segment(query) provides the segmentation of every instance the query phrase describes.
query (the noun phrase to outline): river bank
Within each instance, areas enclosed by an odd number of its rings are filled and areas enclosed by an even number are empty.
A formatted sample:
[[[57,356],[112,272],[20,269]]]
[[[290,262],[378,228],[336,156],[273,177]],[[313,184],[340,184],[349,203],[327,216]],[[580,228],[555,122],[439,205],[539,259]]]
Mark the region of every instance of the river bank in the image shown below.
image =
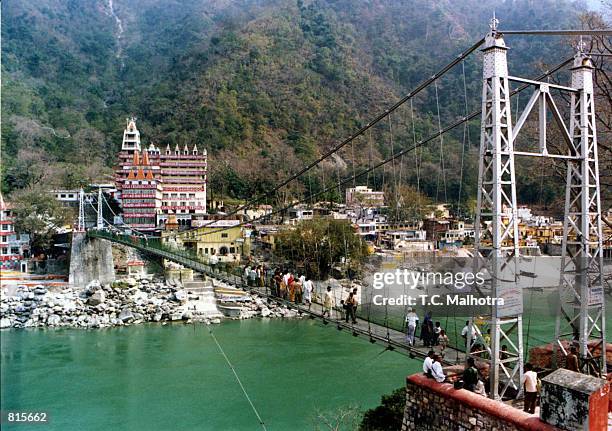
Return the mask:
[[[103,285],[94,280],[84,288],[58,287],[39,285],[31,287],[24,285],[3,287],[0,303],[0,329],[14,328],[53,327],[97,328],[132,325],[148,322],[191,322],[218,323],[227,318],[217,310],[211,285],[207,296],[194,295],[178,281],[158,278],[127,278]],[[274,303],[269,303],[254,292],[241,293],[239,311],[233,319],[243,319],[256,317],[281,318],[294,318],[299,317],[295,311]]]

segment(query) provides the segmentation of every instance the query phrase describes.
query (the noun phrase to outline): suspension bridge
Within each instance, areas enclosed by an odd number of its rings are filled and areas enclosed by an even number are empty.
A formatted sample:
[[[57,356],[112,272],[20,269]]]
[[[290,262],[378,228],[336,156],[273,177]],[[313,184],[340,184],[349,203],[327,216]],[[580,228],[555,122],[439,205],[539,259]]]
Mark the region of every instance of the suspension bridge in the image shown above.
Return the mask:
[[[280,204],[272,212],[232,226],[243,226],[284,214],[299,203],[313,203],[315,198],[341,191],[342,186],[367,178],[381,168],[383,182],[389,165],[392,189],[398,194],[407,157],[412,154],[418,189],[422,176],[422,147],[437,142],[439,149],[436,194],[447,197],[444,136],[463,125],[463,135],[460,164],[462,180],[467,145],[470,139],[470,121],[480,118],[480,143],[474,254],[474,268],[487,270],[491,277],[489,288],[491,297],[505,297],[512,303],[511,307],[493,306],[487,319],[470,318],[467,347],[477,343],[485,347],[481,352],[452,350],[451,356],[459,363],[469,356],[488,363],[490,371],[490,397],[501,399],[511,387],[520,394],[525,352],[523,345],[523,288],[528,287],[517,268],[520,248],[515,170],[515,157],[531,157],[555,160],[564,164],[567,171],[560,281],[558,288],[559,302],[554,339],[555,359],[560,362],[567,353],[567,341],[579,344],[582,372],[604,376],[606,372],[605,348],[605,314],[602,225],[593,76],[593,56],[581,38],[574,56],[566,59],[537,77],[527,78],[510,75],[504,35],[589,36],[611,36],[612,32],[600,30],[560,31],[500,31],[494,18],[486,35],[394,104],[308,165],[224,216],[233,217],[258,204],[271,202],[284,187],[307,175],[309,183],[313,169],[349,145],[352,156],[352,174],[341,179],[339,168],[332,184],[286,205]],[[85,200],[82,192],[77,231],[84,232],[90,237],[110,240],[174,262],[217,279],[246,288],[240,276],[219,272],[195,251],[173,247],[159,237],[113,225],[103,217],[104,197],[100,190],[96,206],[89,202],[97,214],[96,226],[85,229]],[[356,335],[365,335],[373,342],[382,341],[391,349],[397,349],[412,355],[424,356],[424,349],[407,345],[401,325],[393,327],[385,318],[382,323],[361,314],[361,320],[357,325],[334,320],[333,324]],[[459,66],[464,94],[464,116],[443,127],[440,110],[439,81]],[[428,136],[416,139],[414,98],[432,87],[437,110],[436,131]],[[469,112],[464,62],[480,48],[483,54],[481,109]],[[394,141],[394,128],[400,107],[408,110],[412,143],[398,150]],[[391,155],[375,163],[371,156],[373,127],[385,127]],[[520,149],[518,139],[532,112],[539,113],[537,142]],[[363,137],[370,146],[368,166],[358,172],[355,161],[355,143]],[[550,82],[557,72],[566,71],[568,65],[572,81],[564,85]],[[316,304],[309,308],[293,304],[300,312],[322,319],[321,306]],[[518,94],[526,90],[533,92],[519,114]],[[566,114],[559,108],[558,93],[567,96],[570,101]],[[552,124],[556,125],[556,137],[562,144],[562,149],[550,145]],[[209,235],[229,229],[219,227],[196,235]],[[186,238],[194,230],[175,232],[176,238]],[[512,119],[512,96],[516,96],[516,121]],[[260,292],[275,301],[265,287]],[[490,331],[490,341],[483,335],[487,326]],[[502,342],[509,347],[500,355]]]

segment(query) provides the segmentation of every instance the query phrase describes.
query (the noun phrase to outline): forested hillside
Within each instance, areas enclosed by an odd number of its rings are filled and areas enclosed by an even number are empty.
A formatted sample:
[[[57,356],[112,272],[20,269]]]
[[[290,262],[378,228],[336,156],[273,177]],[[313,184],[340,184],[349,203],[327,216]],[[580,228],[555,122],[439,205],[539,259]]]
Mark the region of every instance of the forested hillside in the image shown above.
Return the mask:
[[[37,184],[72,187],[109,176],[127,116],[136,115],[143,140],[163,146],[196,142],[209,150],[212,192],[242,198],[255,194],[317,156],[398,99],[484,34],[494,9],[504,29],[580,27],[579,15],[585,11],[584,3],[561,0],[379,0],[363,1],[341,0],[166,0],[24,0],[2,2],[2,191],[7,192]],[[461,178],[464,202],[473,196],[477,171],[473,153],[478,146],[479,125],[476,121],[467,132],[461,130],[421,152],[419,186],[433,199],[457,199]],[[410,111],[406,108],[341,154],[290,190],[313,190],[414,142]],[[414,103],[417,139],[438,129],[438,105],[442,127],[465,114],[466,102],[469,111],[480,108],[480,54],[464,63],[466,96],[461,66],[439,83],[437,102],[433,90],[422,94]],[[507,39],[513,75],[535,76],[573,53],[567,39],[514,37]],[[520,169],[522,199],[527,203],[552,202],[559,194],[555,177],[533,178],[531,164]],[[408,157],[399,168],[402,182],[416,184],[415,161]],[[440,178],[440,147],[444,148],[444,190]],[[379,172],[374,177],[379,186],[390,178]],[[464,141],[467,147],[465,158],[461,156]]]

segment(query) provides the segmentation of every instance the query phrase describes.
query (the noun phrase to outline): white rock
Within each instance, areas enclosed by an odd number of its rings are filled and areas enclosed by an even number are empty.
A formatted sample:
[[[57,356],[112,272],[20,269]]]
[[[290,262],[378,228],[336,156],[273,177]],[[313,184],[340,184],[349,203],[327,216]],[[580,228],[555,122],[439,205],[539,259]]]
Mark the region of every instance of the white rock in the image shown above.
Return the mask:
[[[1,318],[0,321],[0,329],[4,329],[9,328],[12,326],[12,321],[8,318]]]
[[[261,315],[262,317],[266,317],[270,316],[271,312],[269,308],[264,307],[264,308],[261,309]]]
[[[55,326],[59,324],[61,321],[61,317],[55,314],[51,314],[47,319],[47,325],[51,326]]]
[[[144,304],[146,303],[148,299],[148,295],[145,291],[137,290],[132,297],[132,301],[137,304],[139,305]]]
[[[92,280],[91,282],[87,284],[86,289],[87,290],[90,292],[92,292],[98,290],[101,286],[100,282],[97,280]]]
[[[187,300],[187,295],[185,291],[183,290],[179,290],[175,292],[174,293],[174,299],[180,302],[183,302]]]

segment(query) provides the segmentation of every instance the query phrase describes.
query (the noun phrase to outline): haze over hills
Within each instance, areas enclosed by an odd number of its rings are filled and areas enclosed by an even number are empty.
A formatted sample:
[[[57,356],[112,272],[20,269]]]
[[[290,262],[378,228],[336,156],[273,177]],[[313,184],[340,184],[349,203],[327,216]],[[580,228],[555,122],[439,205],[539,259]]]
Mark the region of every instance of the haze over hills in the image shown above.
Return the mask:
[[[240,2],[217,0],[86,0],[31,0],[2,3],[2,98],[3,192],[9,192],[35,183],[71,187],[110,174],[127,115],[135,115],[144,141],[163,146],[196,142],[209,150],[212,192],[243,198],[262,190],[315,157],[402,96],[482,36],[494,9],[503,29],[566,28],[576,27],[579,14],[587,10],[584,2],[512,0],[391,0],[352,1],[348,0],[245,0]],[[404,109],[393,119],[396,130],[392,136],[386,128],[376,128],[370,141],[362,139],[300,186],[317,189],[337,175],[375,159],[412,144],[410,112]],[[512,74],[536,77],[542,68],[541,59],[552,66],[573,53],[567,40],[517,37],[509,39]],[[474,158],[466,157],[464,175],[460,171],[463,130],[445,140],[448,196],[457,196],[461,177],[466,200],[472,194],[477,174]],[[440,83],[439,100],[442,126],[466,114],[462,75],[460,67]],[[436,96],[428,91],[415,100],[417,137],[426,136],[438,127]],[[529,173],[531,165],[518,174],[523,179],[522,196],[526,202],[553,201],[558,194],[555,178],[546,178],[539,193],[532,189],[542,181]],[[423,191],[432,197],[439,192],[437,146],[423,151]],[[480,108],[480,55],[465,62],[468,110]],[[470,128],[470,155],[478,144],[478,123]],[[414,181],[413,164],[406,168],[403,180]]]

